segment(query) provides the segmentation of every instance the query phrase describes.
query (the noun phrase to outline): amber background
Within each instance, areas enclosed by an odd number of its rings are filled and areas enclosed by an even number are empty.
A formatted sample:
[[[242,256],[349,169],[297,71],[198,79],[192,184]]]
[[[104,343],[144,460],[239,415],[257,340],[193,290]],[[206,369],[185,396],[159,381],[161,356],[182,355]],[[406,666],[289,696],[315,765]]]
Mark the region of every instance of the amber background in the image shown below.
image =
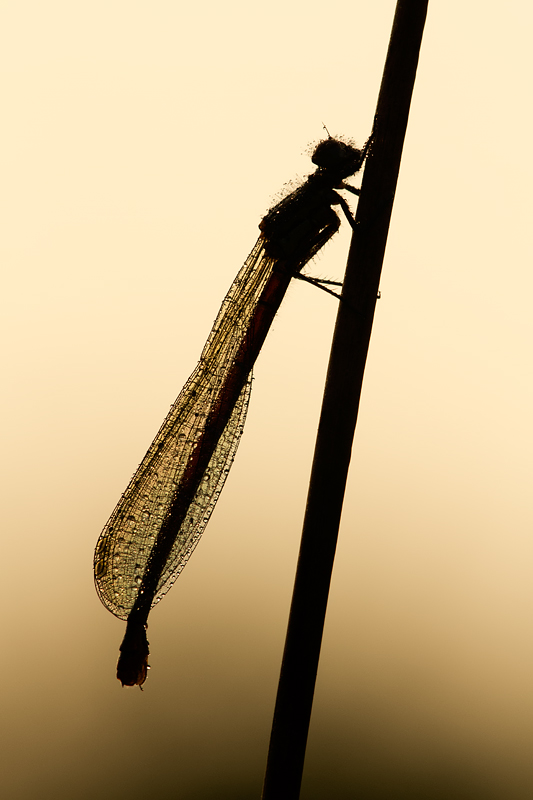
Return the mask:
[[[256,239],[258,222],[285,183],[309,170],[306,148],[328,128],[363,142],[369,134],[395,6],[394,2],[185,3],[129,0],[6,0],[0,5],[2,292],[2,552],[1,787],[9,800],[246,799],[259,796],[336,301],[303,283],[292,286],[257,366],[251,409],[239,455],[210,525],[183,576],[151,618],[152,669],[144,692],[121,689],[113,676],[123,625],[101,607],[92,585],[92,553],[98,534],[198,357],[224,293]],[[389,239],[343,518],[308,750],[302,800],[521,799],[533,797],[532,378],[531,139],[531,6],[516,0],[504,4],[434,0],[430,6]],[[344,230],[313,264],[314,275],[341,277],[350,237]]]

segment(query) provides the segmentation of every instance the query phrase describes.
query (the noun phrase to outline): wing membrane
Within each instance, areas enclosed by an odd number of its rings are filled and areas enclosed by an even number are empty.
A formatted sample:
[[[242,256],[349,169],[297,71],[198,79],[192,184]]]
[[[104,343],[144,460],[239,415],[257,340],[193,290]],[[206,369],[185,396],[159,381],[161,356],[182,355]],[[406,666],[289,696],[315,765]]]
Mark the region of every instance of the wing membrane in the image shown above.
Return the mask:
[[[237,354],[241,348],[261,295],[271,276],[275,261],[265,253],[264,241],[261,236],[235,279],[222,304],[197,366],[186,383],[100,536],[96,547],[94,563],[96,588],[102,602],[117,617],[126,620],[136,601],[147,563],[158,534],[169,512],[195,448],[201,439],[210,410],[216,407]],[[199,484],[158,581],[152,607],[168,591],[187,562],[207,523],[222,489],[239,444],[247,411],[251,388],[251,371]]]

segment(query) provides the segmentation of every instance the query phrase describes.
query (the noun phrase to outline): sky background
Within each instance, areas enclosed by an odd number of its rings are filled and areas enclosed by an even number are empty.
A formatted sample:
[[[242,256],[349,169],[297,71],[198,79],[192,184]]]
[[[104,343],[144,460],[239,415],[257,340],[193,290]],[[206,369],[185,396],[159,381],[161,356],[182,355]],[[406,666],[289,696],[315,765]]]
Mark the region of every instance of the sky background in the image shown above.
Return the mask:
[[[337,301],[299,281],[290,289],[257,364],[250,411],[237,459],[204,537],[179,581],[150,617],[151,671],[144,691],[121,689],[114,672],[124,625],[105,610],[93,590],[92,555],[98,535],[196,361],[227,288],[257,239],[257,225],[286,183],[309,173],[309,149],[327,129],[364,143],[370,132],[395,6],[391,0],[322,4],[296,1],[201,3],[125,0],[3,0],[0,6],[2,349],[2,631],[0,787],[8,800],[169,800],[251,800],[260,794],[317,422]],[[519,0],[497,3],[432,0],[429,7],[367,366],[328,612],[301,800],[464,800],[528,800],[533,794],[533,509],[531,160],[531,5]],[[340,279],[350,241],[346,225],[311,266],[312,275]]]

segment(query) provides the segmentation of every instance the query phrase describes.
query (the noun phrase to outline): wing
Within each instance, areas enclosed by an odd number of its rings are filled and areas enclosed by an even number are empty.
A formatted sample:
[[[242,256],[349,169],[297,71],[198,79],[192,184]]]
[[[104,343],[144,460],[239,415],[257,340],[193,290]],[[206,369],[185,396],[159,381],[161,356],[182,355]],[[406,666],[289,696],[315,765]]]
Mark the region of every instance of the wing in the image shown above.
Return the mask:
[[[197,366],[185,385],[100,536],[95,550],[94,569],[96,588],[102,603],[119,618],[126,620],[136,601],[146,567],[159,532],[169,514],[183,479],[202,437],[210,414],[219,404],[234,362],[243,345],[260,298],[271,277],[275,260],[266,254],[261,236],[234,281],[222,304]],[[159,576],[152,606],[168,591],[184,567],[206,526],[226,479],[241,437],[251,390],[251,375],[250,371],[209,460],[176,537],[165,565]]]

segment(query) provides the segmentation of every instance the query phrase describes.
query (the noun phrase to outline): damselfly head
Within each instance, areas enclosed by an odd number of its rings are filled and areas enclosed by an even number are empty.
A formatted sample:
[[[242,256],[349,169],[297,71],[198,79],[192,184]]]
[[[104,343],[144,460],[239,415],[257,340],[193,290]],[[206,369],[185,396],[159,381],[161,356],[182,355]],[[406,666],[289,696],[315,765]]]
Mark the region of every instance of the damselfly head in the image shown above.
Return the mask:
[[[312,162],[319,167],[335,174],[342,179],[356,173],[362,166],[366,153],[364,150],[359,150],[351,145],[330,137],[318,144],[313,153],[312,158]]]

